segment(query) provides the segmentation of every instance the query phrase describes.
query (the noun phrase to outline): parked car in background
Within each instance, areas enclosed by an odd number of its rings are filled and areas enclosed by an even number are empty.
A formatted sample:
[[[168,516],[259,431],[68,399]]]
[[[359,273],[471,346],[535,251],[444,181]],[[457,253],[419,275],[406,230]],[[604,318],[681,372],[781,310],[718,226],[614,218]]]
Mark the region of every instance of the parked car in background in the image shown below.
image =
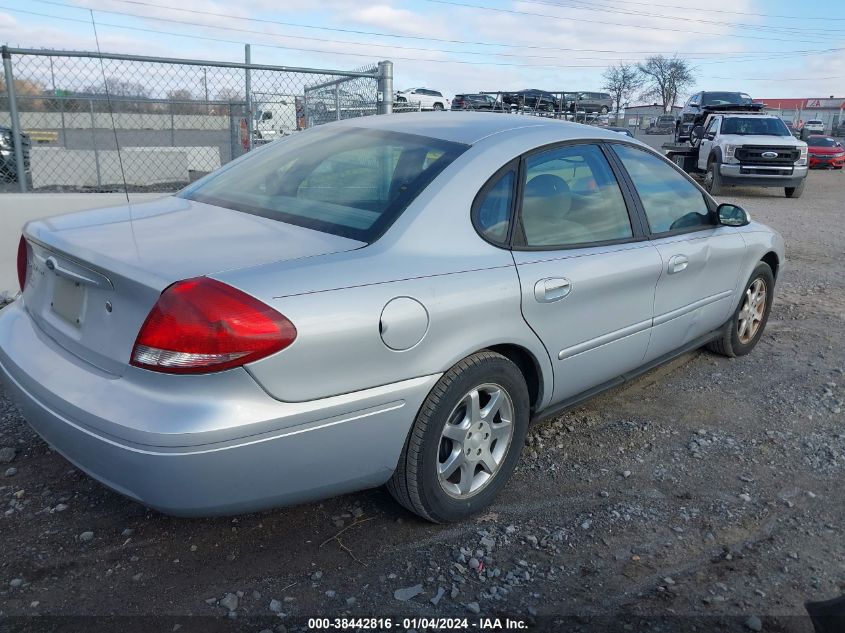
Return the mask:
[[[629,137],[634,138],[634,136],[630,129],[626,127],[620,127],[608,126],[606,129],[610,131],[617,132],[617,133],[625,135]]]
[[[458,94],[452,99],[451,106],[451,110],[474,110],[491,111],[498,108],[501,109],[501,105],[498,101],[496,95],[486,94]]]
[[[597,92],[579,92],[574,100],[575,111],[594,112],[602,114],[607,114],[613,108],[613,99],[609,93]]]
[[[314,127],[250,153],[172,196],[141,204],[65,215],[26,224],[17,257],[22,296],[0,312],[0,379],[32,427],[75,466],[137,502],[176,515],[230,514],[307,501],[384,484],[401,505],[433,522],[459,521],[485,508],[505,486],[519,460],[530,422],[554,415],[577,402],[703,344],[730,358],[750,353],[764,332],[784,254],[783,238],[732,204],[718,204],[691,179],[657,152],[617,133],[565,122],[472,112],[453,118],[410,113],[352,119]]]
[[[445,97],[440,91],[424,88],[415,88],[397,92],[394,97],[394,102],[401,103],[420,104],[421,110],[432,110],[441,111],[450,107],[450,100]]]
[[[792,135],[792,136],[796,138],[800,138],[801,132],[795,125],[792,121],[784,121],[784,123]]]
[[[555,111],[562,107],[558,98],[554,94],[538,89],[526,89],[520,91],[509,93],[504,93],[501,95],[502,103],[508,106],[512,109],[518,109],[527,108],[550,112]]]
[[[809,168],[821,168],[842,169],[845,165],[845,148],[841,142],[832,137],[821,135],[811,135],[807,137],[809,157]]]
[[[13,133],[10,127],[0,126],[0,180],[7,181],[18,181],[18,173],[13,138]],[[21,134],[20,137],[24,161],[24,167],[28,174],[30,167],[30,161],[31,139],[27,134]]]
[[[690,140],[690,133],[695,127],[704,123],[708,113],[719,111],[729,111],[737,106],[749,111],[758,111],[764,108],[764,104],[755,104],[748,94],[740,92],[710,91],[703,91],[694,94],[686,101],[676,122],[675,141],[679,143]]]
[[[645,130],[646,134],[670,134],[674,133],[676,120],[674,116],[670,114],[665,114],[657,117],[651,125]]]
[[[801,139],[806,140],[811,135],[823,135],[825,131],[825,126],[823,121],[819,119],[810,119],[804,123],[801,132]]]
[[[845,138],[845,121],[843,121],[834,126],[832,130],[832,135],[834,136],[841,137]]]

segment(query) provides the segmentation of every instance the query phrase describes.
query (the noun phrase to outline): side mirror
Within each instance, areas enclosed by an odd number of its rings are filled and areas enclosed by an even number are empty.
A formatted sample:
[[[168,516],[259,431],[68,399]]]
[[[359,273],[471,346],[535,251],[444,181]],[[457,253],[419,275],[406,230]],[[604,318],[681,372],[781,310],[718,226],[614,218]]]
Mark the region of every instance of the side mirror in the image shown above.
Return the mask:
[[[742,208],[736,205],[728,203],[723,203],[718,206],[717,211],[719,224],[727,226],[736,227],[744,226],[750,224],[750,218],[747,212]]]
[[[704,127],[701,125],[697,125],[691,130],[690,135],[690,139],[691,141],[695,140],[699,140],[703,138],[704,134]]]
[[[690,102],[689,107],[698,109],[700,107],[699,104],[695,103],[691,103]]]

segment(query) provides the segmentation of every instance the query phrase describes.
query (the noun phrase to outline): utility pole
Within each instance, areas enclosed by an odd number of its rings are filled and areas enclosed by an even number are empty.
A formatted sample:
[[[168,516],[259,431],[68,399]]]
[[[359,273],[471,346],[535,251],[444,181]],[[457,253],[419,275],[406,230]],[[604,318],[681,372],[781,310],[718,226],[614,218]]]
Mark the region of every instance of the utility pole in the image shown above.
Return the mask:
[[[251,70],[249,66],[251,63],[251,49],[250,44],[245,44],[245,60],[246,66],[245,73],[245,102],[247,130],[247,143],[248,151],[253,148],[253,122],[252,109],[251,86]]]

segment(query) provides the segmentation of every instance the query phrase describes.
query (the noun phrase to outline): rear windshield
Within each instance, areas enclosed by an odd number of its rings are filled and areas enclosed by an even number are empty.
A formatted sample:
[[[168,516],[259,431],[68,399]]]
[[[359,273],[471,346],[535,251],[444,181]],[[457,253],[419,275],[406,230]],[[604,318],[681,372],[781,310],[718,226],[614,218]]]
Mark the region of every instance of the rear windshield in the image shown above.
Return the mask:
[[[469,146],[416,135],[356,128],[339,130],[325,128],[279,140],[251,153],[227,167],[199,181],[180,192],[182,197],[367,242],[377,239],[429,183]]]
[[[710,92],[703,94],[702,101],[702,105],[731,105],[750,104],[753,102],[750,96],[744,93],[728,92]]]
[[[721,130],[721,134],[752,135],[785,136],[791,136],[791,134],[782,120],[775,118],[733,117],[723,119]]]

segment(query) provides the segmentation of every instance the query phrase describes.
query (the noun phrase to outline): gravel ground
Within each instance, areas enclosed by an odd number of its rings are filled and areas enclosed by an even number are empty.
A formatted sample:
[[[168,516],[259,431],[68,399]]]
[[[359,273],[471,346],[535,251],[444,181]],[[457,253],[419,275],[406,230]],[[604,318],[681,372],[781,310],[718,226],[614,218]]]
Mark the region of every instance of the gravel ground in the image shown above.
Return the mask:
[[[191,630],[188,615],[217,616],[202,622],[247,625],[246,630],[294,630],[312,615],[515,616],[552,630],[721,631],[813,631],[802,603],[836,597],[845,591],[845,428],[843,424],[845,303],[845,229],[842,222],[845,172],[812,172],[803,198],[791,201],[775,190],[734,189],[729,197],[785,235],[788,259],[764,338],[750,356],[731,360],[702,351],[688,354],[555,420],[534,427],[513,480],[488,513],[460,525],[436,526],[421,522],[399,508],[383,490],[374,490],[308,505],[233,518],[189,520],[160,516],[106,489],[50,450],[30,429],[5,397],[0,401],[0,534],[0,615],[155,615],[156,631]],[[4,622],[32,626],[34,620],[0,620]]]

